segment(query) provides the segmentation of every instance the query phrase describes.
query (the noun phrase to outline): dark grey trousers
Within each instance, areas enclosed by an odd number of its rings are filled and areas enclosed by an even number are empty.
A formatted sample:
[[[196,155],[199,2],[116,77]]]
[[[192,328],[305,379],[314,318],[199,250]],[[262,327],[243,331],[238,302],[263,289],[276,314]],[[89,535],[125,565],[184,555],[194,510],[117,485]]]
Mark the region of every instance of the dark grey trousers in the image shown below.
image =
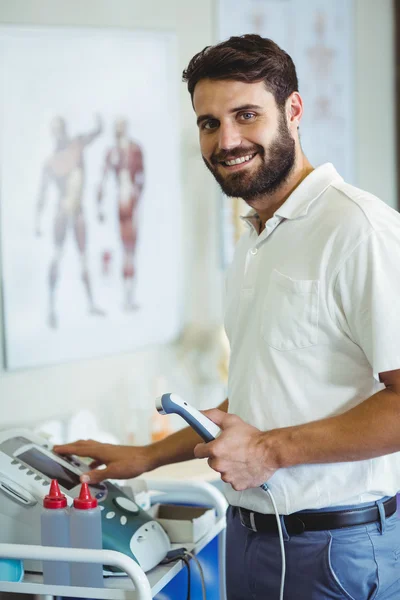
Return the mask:
[[[328,531],[307,532],[289,537],[283,528],[286,558],[286,571],[284,600],[400,600],[400,524],[396,513],[383,522]],[[227,517],[227,600],[279,600],[281,572],[281,555],[278,535],[251,531],[242,525],[237,509],[229,506]]]

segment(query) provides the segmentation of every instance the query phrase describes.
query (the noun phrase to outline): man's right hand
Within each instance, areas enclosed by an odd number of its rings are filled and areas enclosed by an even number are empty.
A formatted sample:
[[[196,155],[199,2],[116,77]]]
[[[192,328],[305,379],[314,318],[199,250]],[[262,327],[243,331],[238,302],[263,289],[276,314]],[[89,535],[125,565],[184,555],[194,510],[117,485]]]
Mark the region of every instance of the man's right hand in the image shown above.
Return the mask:
[[[129,479],[140,475],[154,468],[152,457],[151,446],[126,446],[100,443],[93,440],[80,440],[75,442],[63,445],[57,445],[53,447],[54,452],[63,455],[76,455],[80,457],[89,457],[93,459],[90,465],[91,470],[81,475],[81,481],[89,483],[98,483],[106,479]],[[106,465],[105,469],[97,469],[102,465]]]

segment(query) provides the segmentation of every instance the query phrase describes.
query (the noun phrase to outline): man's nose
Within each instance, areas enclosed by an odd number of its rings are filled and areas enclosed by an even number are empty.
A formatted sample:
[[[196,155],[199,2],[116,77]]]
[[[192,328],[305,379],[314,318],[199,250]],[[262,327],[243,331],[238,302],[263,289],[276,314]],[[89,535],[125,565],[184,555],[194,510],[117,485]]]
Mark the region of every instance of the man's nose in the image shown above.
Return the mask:
[[[218,141],[220,150],[229,150],[236,147],[240,145],[241,141],[240,133],[235,125],[231,124],[221,124],[219,130],[219,139]]]

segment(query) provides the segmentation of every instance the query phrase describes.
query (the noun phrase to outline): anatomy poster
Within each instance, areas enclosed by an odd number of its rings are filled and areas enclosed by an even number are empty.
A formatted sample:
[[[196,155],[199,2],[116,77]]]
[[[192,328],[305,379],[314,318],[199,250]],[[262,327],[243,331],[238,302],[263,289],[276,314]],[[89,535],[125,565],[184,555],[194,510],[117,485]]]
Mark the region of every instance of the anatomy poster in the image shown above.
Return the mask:
[[[245,0],[218,0],[218,42],[234,35],[255,33],[272,39],[291,55],[297,68],[299,83],[299,91],[304,101],[304,114],[300,128],[301,142],[306,155],[314,166],[331,161],[340,174],[350,183],[356,184],[354,149],[354,95],[353,0]]]
[[[0,165],[1,238],[6,368],[15,369],[132,351],[146,345],[164,343],[174,338],[180,328],[181,260],[181,212],[179,183],[178,120],[177,94],[179,82],[174,36],[166,34],[87,29],[2,27],[0,31]]]

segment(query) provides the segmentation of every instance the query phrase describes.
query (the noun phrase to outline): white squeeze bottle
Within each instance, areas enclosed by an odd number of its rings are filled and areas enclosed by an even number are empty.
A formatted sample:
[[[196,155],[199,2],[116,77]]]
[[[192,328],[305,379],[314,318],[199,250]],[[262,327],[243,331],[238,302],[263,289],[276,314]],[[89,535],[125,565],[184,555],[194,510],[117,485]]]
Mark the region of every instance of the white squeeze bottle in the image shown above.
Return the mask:
[[[41,545],[46,546],[70,547],[69,514],[66,496],[61,493],[57,479],[52,479],[49,494],[43,499],[43,510],[41,516]],[[60,561],[43,561],[43,580],[45,584],[70,585],[70,568],[69,563]]]
[[[96,499],[91,496],[87,483],[82,483],[79,497],[75,498],[73,502],[73,506],[70,510],[70,540],[72,548],[98,549],[102,549],[102,535],[101,512]],[[90,587],[103,587],[103,566],[98,563],[71,563],[71,585],[75,586]]]

